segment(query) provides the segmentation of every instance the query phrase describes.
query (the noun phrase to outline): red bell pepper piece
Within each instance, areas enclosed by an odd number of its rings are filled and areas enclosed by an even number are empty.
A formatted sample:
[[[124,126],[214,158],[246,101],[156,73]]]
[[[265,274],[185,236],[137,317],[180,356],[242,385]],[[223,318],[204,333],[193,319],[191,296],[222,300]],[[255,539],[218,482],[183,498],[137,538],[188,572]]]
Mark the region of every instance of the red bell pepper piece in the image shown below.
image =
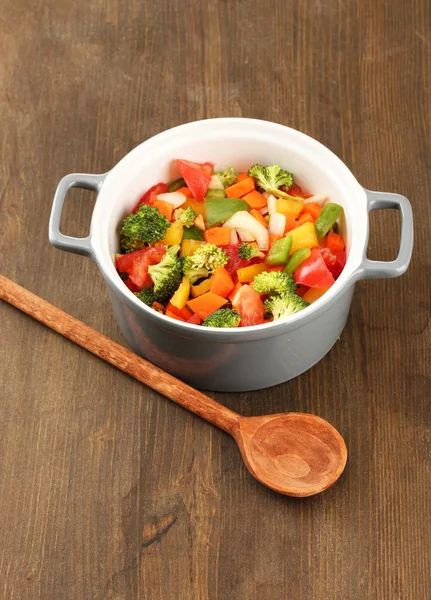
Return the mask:
[[[140,199],[134,209],[132,213],[136,213],[138,209],[141,204],[147,204],[152,206],[156,199],[157,195],[169,192],[167,183],[160,182],[150,188]]]
[[[296,271],[294,277],[296,283],[302,285],[314,288],[329,288],[336,281],[328,268],[322,256],[320,248],[313,248],[310,257],[301,264]]]

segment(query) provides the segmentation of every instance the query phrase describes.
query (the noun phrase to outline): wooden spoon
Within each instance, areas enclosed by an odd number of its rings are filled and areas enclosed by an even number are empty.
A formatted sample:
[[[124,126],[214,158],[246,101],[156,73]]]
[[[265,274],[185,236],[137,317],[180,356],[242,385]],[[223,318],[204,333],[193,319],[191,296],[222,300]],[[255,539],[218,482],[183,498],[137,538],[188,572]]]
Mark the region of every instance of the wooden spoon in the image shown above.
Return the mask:
[[[0,297],[7,302],[74,342],[159,392],[173,401],[232,435],[239,447],[244,461],[251,474],[263,484],[280,493],[298,497],[310,496],[325,490],[339,478],[346,464],[347,452],[344,440],[335,428],[326,421],[314,415],[299,413],[286,413],[255,417],[243,417],[167,373],[5,277],[0,274]]]

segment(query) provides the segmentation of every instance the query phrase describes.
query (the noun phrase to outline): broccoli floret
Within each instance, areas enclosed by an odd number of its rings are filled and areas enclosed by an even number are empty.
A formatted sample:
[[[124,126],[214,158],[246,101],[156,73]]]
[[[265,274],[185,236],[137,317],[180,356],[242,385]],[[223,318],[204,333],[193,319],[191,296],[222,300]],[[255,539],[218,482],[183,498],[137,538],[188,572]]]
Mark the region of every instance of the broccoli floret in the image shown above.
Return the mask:
[[[243,259],[248,261],[254,258],[265,258],[265,254],[259,250],[256,244],[251,244],[244,242],[238,247],[238,256]]]
[[[187,228],[191,227],[194,223],[196,216],[195,212],[190,205],[187,209],[179,208],[174,211],[174,217],[175,221],[179,222]]]
[[[236,182],[238,175],[232,167],[229,167],[228,169],[214,173],[220,180],[224,188],[228,187]]]
[[[166,217],[160,213],[157,209],[146,204],[142,204],[136,213],[128,215],[124,220],[121,227],[121,249],[123,253],[126,253],[141,249],[147,244],[151,244],[164,238],[170,224]]]
[[[249,169],[248,174],[256,179],[259,186],[266,191],[277,196],[281,196],[289,198],[289,195],[279,189],[283,184],[287,189],[293,186],[293,175],[276,164],[271,166],[263,166],[256,164]]]
[[[218,267],[223,266],[228,262],[228,256],[222,249],[211,243],[208,243],[201,246],[190,256],[185,257],[183,260],[183,272],[185,276],[187,276],[192,284],[198,280],[198,279],[207,277],[215,271]]]
[[[279,296],[273,296],[266,300],[264,303],[266,310],[272,314],[274,320],[285,318],[309,306],[309,303],[296,294],[290,292]]]
[[[260,294],[279,295],[289,293],[295,293],[297,287],[295,282],[293,276],[279,271],[266,271],[268,272],[263,272],[255,276],[252,285],[253,289]]]
[[[161,262],[155,265],[149,266],[148,271],[154,284],[154,292],[156,296],[156,300],[163,303],[169,300],[180,285],[182,278],[182,268],[181,261],[177,256],[180,246],[176,245],[168,248]]]
[[[203,321],[202,325],[207,327],[230,328],[238,327],[241,321],[241,317],[239,313],[231,309],[227,308],[222,308],[217,310],[212,313]]]
[[[147,305],[151,307],[153,303],[153,302],[157,301],[157,297],[152,287],[148,288],[144,288],[139,292],[135,293],[135,296],[141,301]]]

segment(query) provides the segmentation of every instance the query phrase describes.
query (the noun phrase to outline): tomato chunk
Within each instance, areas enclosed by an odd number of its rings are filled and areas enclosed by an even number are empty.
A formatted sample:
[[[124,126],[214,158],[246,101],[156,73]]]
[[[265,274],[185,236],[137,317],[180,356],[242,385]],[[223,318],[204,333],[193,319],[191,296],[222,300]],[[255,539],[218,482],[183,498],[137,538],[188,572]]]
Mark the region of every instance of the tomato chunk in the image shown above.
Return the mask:
[[[134,209],[132,213],[136,213],[139,208],[140,204],[147,204],[152,206],[155,201],[158,194],[167,193],[168,191],[168,185],[162,182],[160,182],[150,188],[140,199]]]
[[[214,170],[213,164],[208,162],[204,163],[196,163],[191,161],[180,159],[176,160],[180,173],[197,202],[202,202],[205,195],[208,189]]]
[[[250,326],[264,323],[265,307],[259,294],[248,285],[242,285],[231,302],[234,309],[238,310],[241,316],[241,321],[240,326]]]
[[[334,251],[327,248],[321,248],[321,254],[327,267],[332,274],[335,280],[338,278],[343,270],[346,263],[346,251]]]

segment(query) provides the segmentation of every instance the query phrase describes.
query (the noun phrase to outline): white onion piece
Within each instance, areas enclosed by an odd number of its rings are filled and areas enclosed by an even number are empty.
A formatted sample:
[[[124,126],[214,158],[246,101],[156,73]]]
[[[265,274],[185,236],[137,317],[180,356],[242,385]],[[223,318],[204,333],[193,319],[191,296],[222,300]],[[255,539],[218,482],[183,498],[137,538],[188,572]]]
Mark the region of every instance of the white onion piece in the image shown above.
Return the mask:
[[[259,209],[259,212],[264,216],[268,214],[269,210],[267,205]]]
[[[268,230],[247,211],[238,211],[225,222],[223,226],[234,228],[237,230],[240,236],[242,231],[247,232],[253,236],[257,243],[260,250],[268,250],[269,246],[269,239]]]
[[[242,242],[251,242],[255,241],[255,240],[254,236],[249,233],[250,232],[244,230],[238,229],[237,233],[240,238]]]
[[[270,215],[271,215],[277,212],[277,200],[273,195],[269,195],[268,199],[267,197],[268,203],[268,211]]]
[[[230,238],[230,244],[234,245],[238,244],[238,235],[235,229],[231,229]]]
[[[321,204],[327,200],[328,199],[328,195],[323,193],[318,193],[320,194],[313,195],[313,196],[309,198],[304,200],[304,203],[317,202],[315,203]]]
[[[186,202],[187,199],[185,195],[177,191],[178,192],[164,193],[157,195],[157,200],[161,200],[170,204],[175,208],[179,207]]]
[[[211,177],[211,181],[209,185],[209,189],[224,189],[224,187],[219,178],[216,174]]]
[[[277,212],[270,215],[269,226],[269,234],[280,235],[278,236],[283,236],[286,225],[286,219],[285,215]]]

